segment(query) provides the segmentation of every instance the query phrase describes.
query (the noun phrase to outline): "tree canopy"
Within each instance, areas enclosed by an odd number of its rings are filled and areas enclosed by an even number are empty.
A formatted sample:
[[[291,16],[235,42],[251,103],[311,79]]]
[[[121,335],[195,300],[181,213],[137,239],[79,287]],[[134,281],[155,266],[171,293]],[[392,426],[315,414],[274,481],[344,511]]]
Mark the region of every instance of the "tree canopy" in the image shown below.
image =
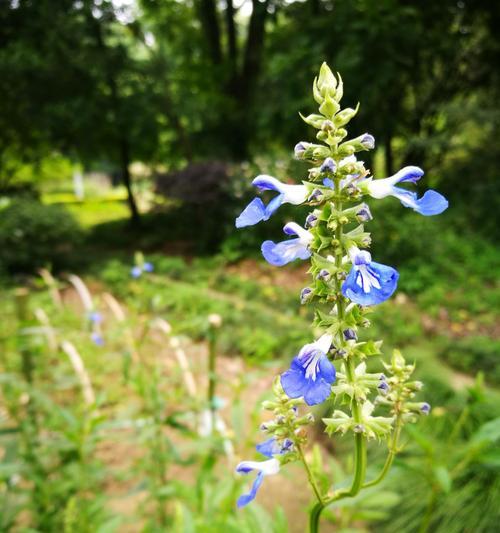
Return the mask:
[[[498,137],[500,114],[498,109],[500,44],[497,28],[500,23],[500,6],[486,1],[379,0],[282,2],[274,0],[217,3],[213,0],[138,0],[134,2],[103,0],[12,0],[0,4],[0,184],[5,187],[19,162],[34,161],[54,150],[89,165],[102,160],[118,169],[130,194],[130,208],[136,217],[136,209],[131,191],[130,163],[136,160],[175,169],[192,160],[216,159],[238,161],[251,159],[263,151],[289,150],[306,131],[295,111],[309,111],[303,88],[324,59],[336,68],[351,87],[347,99],[362,101],[361,116],[384,152],[385,170],[390,174],[398,164],[413,162],[436,171],[447,194],[463,194],[464,172],[478,195],[496,185],[493,162],[500,149],[492,140]]]

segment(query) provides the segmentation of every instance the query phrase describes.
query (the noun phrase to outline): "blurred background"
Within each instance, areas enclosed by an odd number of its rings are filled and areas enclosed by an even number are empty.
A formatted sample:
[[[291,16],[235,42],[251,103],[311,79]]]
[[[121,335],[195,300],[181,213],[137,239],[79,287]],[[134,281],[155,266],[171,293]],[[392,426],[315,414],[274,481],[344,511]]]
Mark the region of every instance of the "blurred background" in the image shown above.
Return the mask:
[[[258,250],[263,239],[280,239],[284,222],[303,218],[296,208],[279,210],[268,223],[236,231],[233,220],[254,195],[249,182],[261,172],[291,183],[305,178],[306,166],[292,158],[296,142],[313,139],[313,132],[297,115],[315,112],[311,83],[323,60],[344,79],[344,106],[362,105],[349,130],[352,137],[369,131],[376,138],[376,149],[363,157],[376,177],[387,177],[408,163],[426,170],[422,187],[436,188],[450,200],[450,207],[441,217],[422,217],[389,198],[373,205],[372,252],[377,261],[395,266],[401,273],[398,295],[375,312],[370,337],[383,336],[386,355],[396,346],[417,363],[434,414],[413,429],[412,440],[383,490],[328,514],[331,531],[498,532],[500,491],[500,404],[498,252],[500,128],[500,4],[485,0],[301,0],[4,0],[0,2],[0,351],[0,484],[0,531],[219,531],[300,531],[309,494],[301,484],[298,507],[289,501],[297,488],[291,473],[283,490],[273,479],[263,506],[235,515],[233,505],[241,484],[229,475],[221,500],[200,499],[200,486],[210,486],[198,440],[192,440],[193,465],[204,465],[196,475],[188,467],[183,489],[153,476],[164,460],[175,469],[186,465],[172,450],[189,446],[174,440],[162,451],[164,433],[179,429],[165,411],[183,403],[182,395],[150,360],[159,348],[144,342],[150,324],[165,319],[180,340],[203,388],[205,363],[215,338],[207,316],[216,313],[224,323],[216,334],[220,385],[226,396],[226,407],[221,407],[236,454],[251,453],[259,422],[258,406],[273,378],[309,338],[310,311],[298,305],[298,295],[308,278],[303,264],[275,270],[264,263]],[[148,467],[130,469],[130,450],[149,440],[138,429],[123,450],[115,442],[126,421],[136,421],[141,413],[159,420],[159,443]],[[151,399],[139,375],[125,365],[140,351],[154,368],[153,388],[174,390],[166,408]],[[79,350],[96,393],[91,414],[78,392],[65,340]],[[349,463],[336,457],[350,448],[341,438],[332,448],[319,431],[313,437],[338,480],[349,471]],[[36,413],[24,399],[44,394]],[[127,315],[121,321],[109,299],[110,293]],[[225,471],[212,465],[210,484]],[[73,417],[73,437],[67,435],[67,417]],[[79,425],[82,409],[93,423]],[[70,273],[87,285],[88,298],[82,290]],[[381,448],[373,454],[374,469],[381,460]],[[164,511],[152,515],[148,504]],[[56,336],[47,346],[47,330]],[[203,520],[211,512],[213,525]]]

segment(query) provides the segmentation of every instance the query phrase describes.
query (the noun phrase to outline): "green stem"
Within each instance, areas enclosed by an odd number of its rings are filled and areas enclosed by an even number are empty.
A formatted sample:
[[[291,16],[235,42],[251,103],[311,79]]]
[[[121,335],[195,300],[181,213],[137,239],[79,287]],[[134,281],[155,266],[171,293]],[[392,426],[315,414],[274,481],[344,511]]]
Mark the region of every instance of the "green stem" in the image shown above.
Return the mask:
[[[352,497],[358,494],[363,486],[366,474],[366,440],[361,432],[355,435],[355,451],[354,455],[355,465],[354,475],[350,489],[337,491],[330,497],[319,501],[310,511],[309,524],[310,533],[317,533],[319,530],[319,523],[322,511],[327,506],[335,501],[348,497]],[[335,266],[340,270],[344,253],[343,246],[343,236],[342,227],[339,223],[335,231],[335,239],[337,242],[337,250],[335,256]],[[337,313],[339,321],[343,321],[345,310],[345,301],[342,295],[341,288],[341,280],[337,278],[335,283],[336,287],[337,303]],[[358,423],[362,423],[361,408],[359,402],[354,398],[352,402],[352,409],[353,419]],[[347,380],[352,383],[355,379],[354,361],[350,357],[346,363],[346,370]],[[340,212],[342,209],[342,202],[340,196],[336,199],[335,206]],[[337,179],[335,185],[337,192],[340,188],[339,179]]]
[[[309,482],[318,500],[318,504],[322,505],[322,497],[315,478],[313,473],[311,470],[303,452],[302,448],[300,444],[296,443],[296,447],[306,470]]]
[[[401,417],[398,415],[396,419],[394,432],[390,447],[389,448],[389,452],[384,465],[381,471],[378,476],[374,479],[364,484],[362,488],[366,488],[374,486],[381,482],[384,479],[391,467],[394,459],[398,452],[398,444],[401,431],[402,425]]]
[[[425,514],[419,529],[419,533],[427,533],[430,525],[434,508],[436,501],[436,493],[434,489],[429,498]]]
[[[215,401],[216,379],[216,334],[215,327],[211,326],[209,334],[209,354],[208,377],[208,403],[210,411],[210,417],[211,421],[210,430],[210,434],[214,434],[216,425],[216,408]]]
[[[352,483],[350,489],[337,491],[330,497],[325,499],[321,502],[317,503],[310,511],[309,529],[310,533],[317,533],[319,530],[319,522],[323,509],[334,502],[348,497],[352,497],[356,496],[363,486],[366,472],[366,440],[361,433],[355,435],[355,471]]]
[[[319,529],[319,522],[321,514],[325,506],[325,504],[319,502],[310,510],[309,525],[309,533],[318,533]]]

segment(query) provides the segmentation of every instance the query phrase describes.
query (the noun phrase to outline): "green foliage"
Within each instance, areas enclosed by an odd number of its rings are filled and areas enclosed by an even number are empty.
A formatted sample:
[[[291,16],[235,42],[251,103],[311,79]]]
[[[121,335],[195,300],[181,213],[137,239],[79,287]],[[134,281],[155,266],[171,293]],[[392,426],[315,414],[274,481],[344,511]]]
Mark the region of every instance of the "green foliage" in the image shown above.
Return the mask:
[[[498,356],[500,352],[500,341],[483,336],[472,336],[461,339],[449,340],[439,352],[441,357],[448,363],[455,368],[468,374],[473,374],[480,371],[484,373],[486,381],[496,386],[500,386],[500,368],[498,364]]]
[[[425,531],[459,533],[465,531],[479,531],[487,533],[496,531],[500,515],[496,502],[500,496],[498,444],[500,437],[500,422],[498,406],[485,403],[484,396],[477,396],[481,386],[476,385],[476,389],[471,389],[467,403],[457,413],[457,407],[452,407],[451,417],[444,417],[442,413],[431,416],[423,428],[410,428],[413,444],[406,448],[404,460],[400,462],[396,473],[388,483],[388,487],[396,489],[401,497],[396,513],[391,513],[374,530],[386,533],[401,531],[410,532]]]
[[[52,265],[54,269],[60,269],[72,264],[72,255],[82,241],[82,233],[76,221],[64,208],[57,206],[46,206],[34,200],[24,199],[18,199],[12,201],[9,205],[0,211],[0,269],[11,272],[32,272],[38,268]]]
[[[292,352],[307,339],[305,329],[308,317],[297,302],[296,293],[284,294],[272,287],[266,287],[250,279],[226,272],[224,259],[220,257],[212,259],[198,259],[189,264],[182,258],[165,258],[153,256],[147,258],[155,264],[155,273],[135,281],[130,279],[130,267],[117,260],[110,261],[100,271],[103,280],[107,283],[132,306],[143,306],[146,301],[149,307],[168,316],[177,331],[196,339],[207,338],[203,327],[204,317],[212,313],[221,315],[226,326],[219,334],[220,350],[224,353],[238,353],[250,358],[264,360],[288,351]],[[269,332],[268,324],[271,320],[274,325],[273,333]],[[290,324],[298,324],[298,328],[291,328]],[[140,294],[142,303],[137,302]]]

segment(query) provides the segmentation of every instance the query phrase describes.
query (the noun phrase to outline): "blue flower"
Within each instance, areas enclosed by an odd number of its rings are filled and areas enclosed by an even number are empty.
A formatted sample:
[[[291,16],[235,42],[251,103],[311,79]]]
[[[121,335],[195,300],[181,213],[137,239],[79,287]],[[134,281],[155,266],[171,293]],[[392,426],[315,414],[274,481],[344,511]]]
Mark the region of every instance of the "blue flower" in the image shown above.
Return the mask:
[[[275,178],[267,175],[260,175],[253,180],[252,184],[262,190],[272,190],[280,193],[271,200],[267,206],[263,202],[260,198],[254,198],[242,212],[236,220],[235,224],[237,228],[254,225],[261,221],[266,221],[282,204],[287,203],[298,205],[306,201],[307,195],[307,190],[305,185],[290,185],[284,184]]]
[[[250,491],[240,496],[237,502],[237,507],[243,507],[255,499],[258,490],[262,484],[264,477],[268,475],[272,475],[278,473],[280,468],[280,461],[274,457],[288,453],[293,445],[291,439],[286,439],[280,444],[275,438],[275,436],[256,446],[257,451],[269,458],[267,461],[244,461],[238,464],[235,471],[243,474],[247,474],[254,470],[258,472]]]
[[[356,247],[351,247],[349,253],[353,266],[342,286],[342,294],[347,298],[360,305],[367,306],[378,304],[388,299],[394,292],[396,288],[399,275],[394,268],[374,262],[372,262],[370,253],[366,251],[361,251]]]
[[[282,266],[296,259],[307,259],[312,255],[308,247],[313,239],[313,235],[293,221],[284,226],[283,231],[289,235],[297,235],[296,238],[280,242],[276,244],[272,241],[268,240],[262,244],[261,249],[263,255],[267,262],[276,266]]]
[[[98,324],[102,322],[102,314],[97,311],[91,311],[88,316],[89,316],[89,320],[91,323]]]
[[[275,437],[272,437],[261,443],[256,446],[256,450],[260,453],[269,458],[271,458],[276,455],[281,455],[290,451],[293,446],[293,442],[289,439],[284,439],[280,444]]]
[[[393,176],[385,179],[367,180],[366,184],[366,188],[369,194],[373,197],[379,199],[389,196],[393,196],[399,199],[403,206],[411,208],[422,215],[429,216],[440,214],[448,208],[448,201],[439,193],[433,190],[427,190],[421,198],[418,198],[416,193],[396,186],[396,184],[408,182],[415,183],[423,176],[424,171],[418,167],[414,166],[407,166],[402,169]]]
[[[133,278],[137,278],[141,276],[142,275],[142,271],[141,267],[137,266],[135,266],[131,269],[130,274]]]
[[[293,360],[289,369],[281,375],[281,384],[286,394],[291,398],[304,397],[304,401],[309,405],[313,405],[321,403],[327,399],[331,393],[331,385],[335,382],[336,376],[335,368],[326,355],[330,348],[332,341],[332,335],[325,334],[313,343],[305,345]]]
[[[92,332],[91,335],[91,339],[94,343],[95,345],[99,346],[103,346],[104,344],[104,340],[100,333],[96,332]]]
[[[149,273],[154,271],[154,267],[152,263],[148,262],[144,262],[143,264],[134,266],[131,270],[130,273],[132,277],[136,279],[138,278],[145,272]]]

